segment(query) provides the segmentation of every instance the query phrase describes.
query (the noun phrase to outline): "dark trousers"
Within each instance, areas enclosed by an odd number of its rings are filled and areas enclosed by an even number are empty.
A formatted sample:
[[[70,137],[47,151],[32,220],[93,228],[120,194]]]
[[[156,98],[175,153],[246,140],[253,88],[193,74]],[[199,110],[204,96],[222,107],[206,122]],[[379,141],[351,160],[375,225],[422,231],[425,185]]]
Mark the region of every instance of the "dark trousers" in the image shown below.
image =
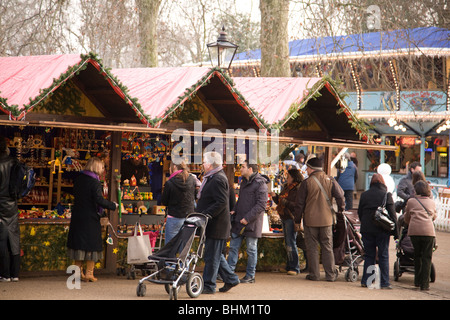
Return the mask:
[[[354,190],[344,190],[345,203],[345,210],[347,211],[353,209],[353,194]]]
[[[225,283],[232,284],[239,283],[239,278],[232,270],[228,264],[222,252],[226,244],[226,240],[206,238],[205,245],[205,249],[203,257],[205,263],[204,267],[203,276],[205,290],[206,289],[215,293],[217,275],[219,274]]]
[[[429,236],[410,236],[414,249],[414,260],[415,274],[414,281],[416,286],[422,289],[428,289],[429,287],[431,269],[432,259],[432,254],[434,245],[435,237]]]
[[[20,255],[12,255],[8,236],[8,231],[6,227],[0,222],[0,277],[7,278],[18,278],[19,274],[20,266]]]
[[[390,285],[389,278],[389,248],[390,234],[382,232],[378,233],[372,233],[366,232],[362,234],[362,239],[364,246],[364,250],[365,254],[364,259],[364,269],[363,276],[361,280],[361,284],[369,286],[373,283],[366,283],[371,280],[375,280],[375,278],[371,277],[375,271],[374,267],[376,262],[377,250],[378,248],[378,263],[380,271],[380,287],[386,287]]]

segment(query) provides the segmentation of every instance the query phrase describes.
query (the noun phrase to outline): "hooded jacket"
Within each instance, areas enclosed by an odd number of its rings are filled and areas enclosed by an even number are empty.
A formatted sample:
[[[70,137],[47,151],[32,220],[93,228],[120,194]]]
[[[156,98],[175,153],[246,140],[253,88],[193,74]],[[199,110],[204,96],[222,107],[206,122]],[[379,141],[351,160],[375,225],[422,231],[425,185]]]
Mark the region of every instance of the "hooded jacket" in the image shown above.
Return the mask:
[[[196,182],[195,178],[190,174],[184,183],[183,179],[180,173],[166,182],[164,188],[162,195],[161,201],[162,205],[167,206],[167,214],[173,217],[180,218],[186,218],[187,215],[194,212],[194,206],[196,190]]]
[[[239,197],[234,209],[235,213],[232,224],[232,233],[240,234],[241,230],[245,227],[243,234],[246,236],[254,238],[261,238],[262,232],[263,219],[268,197],[268,191],[265,179],[258,172],[250,176],[248,180],[243,178],[240,186]],[[244,217],[249,224],[244,225],[240,222]]]

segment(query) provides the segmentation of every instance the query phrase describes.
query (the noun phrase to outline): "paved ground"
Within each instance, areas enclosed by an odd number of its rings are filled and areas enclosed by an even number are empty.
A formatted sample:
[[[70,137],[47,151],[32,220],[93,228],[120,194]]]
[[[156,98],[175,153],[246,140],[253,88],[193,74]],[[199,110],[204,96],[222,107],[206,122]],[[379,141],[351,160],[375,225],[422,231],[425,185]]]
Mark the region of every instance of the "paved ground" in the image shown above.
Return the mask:
[[[316,282],[305,280],[305,275],[289,276],[279,273],[257,273],[255,284],[242,284],[226,293],[217,293],[213,295],[202,295],[194,300],[189,297],[183,287],[178,295],[180,300],[194,301],[209,300],[215,301],[238,300],[314,300],[318,299],[345,300],[450,300],[450,237],[450,233],[438,232],[437,237],[438,249],[434,254],[433,259],[437,272],[436,282],[431,285],[431,291],[423,292],[413,287],[413,274],[405,272],[398,282],[392,281],[393,290],[379,290],[362,288],[359,282],[351,283],[345,281],[343,272],[335,283],[322,281]],[[62,273],[58,275],[48,276],[23,275],[18,283],[0,283],[0,300],[12,299],[16,300],[43,299],[76,300],[80,299],[93,300],[127,300],[131,299],[146,300],[168,300],[168,296],[165,291],[164,286],[148,283],[146,297],[136,297],[136,287],[139,280],[128,280],[122,276],[99,274],[97,283],[81,283],[81,288],[69,290],[66,285],[67,275]],[[391,248],[390,263],[392,267],[395,258],[394,244],[391,240]]]

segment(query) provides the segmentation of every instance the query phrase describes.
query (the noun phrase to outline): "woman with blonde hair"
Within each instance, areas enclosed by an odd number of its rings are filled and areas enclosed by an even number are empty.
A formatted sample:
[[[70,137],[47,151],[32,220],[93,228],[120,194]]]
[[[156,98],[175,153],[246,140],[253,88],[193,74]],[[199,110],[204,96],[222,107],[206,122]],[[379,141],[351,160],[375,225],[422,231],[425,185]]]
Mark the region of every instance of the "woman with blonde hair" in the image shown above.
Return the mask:
[[[69,257],[75,261],[75,265],[81,268],[84,261],[86,262],[86,276],[81,270],[81,276],[83,281],[95,282],[98,279],[94,277],[94,266],[95,262],[103,258],[103,243],[101,229],[100,218],[104,216],[103,209],[115,210],[117,207],[117,203],[109,201],[103,197],[102,190],[102,185],[99,180],[99,176],[104,172],[104,166],[103,161],[96,157],[92,157],[88,161],[84,169],[74,180],[74,207],[73,205],[67,244]]]

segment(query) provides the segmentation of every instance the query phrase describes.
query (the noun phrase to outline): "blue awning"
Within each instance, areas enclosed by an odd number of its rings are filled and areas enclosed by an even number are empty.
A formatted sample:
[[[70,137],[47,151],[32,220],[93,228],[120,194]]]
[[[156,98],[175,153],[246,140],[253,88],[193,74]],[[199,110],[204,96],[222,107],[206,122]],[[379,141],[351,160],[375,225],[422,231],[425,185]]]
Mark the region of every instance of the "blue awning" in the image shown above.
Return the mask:
[[[329,37],[323,37],[289,41],[290,58],[305,58],[319,55],[323,57],[337,55],[341,56],[346,55],[365,55],[383,52],[389,53],[394,52],[408,52],[420,49],[423,53],[423,49],[432,50],[437,53],[442,52],[450,53],[450,30],[448,29],[433,27],[424,27],[420,28],[396,30],[392,31],[385,31]],[[235,63],[261,59],[261,49],[249,51],[237,54],[234,60]]]

